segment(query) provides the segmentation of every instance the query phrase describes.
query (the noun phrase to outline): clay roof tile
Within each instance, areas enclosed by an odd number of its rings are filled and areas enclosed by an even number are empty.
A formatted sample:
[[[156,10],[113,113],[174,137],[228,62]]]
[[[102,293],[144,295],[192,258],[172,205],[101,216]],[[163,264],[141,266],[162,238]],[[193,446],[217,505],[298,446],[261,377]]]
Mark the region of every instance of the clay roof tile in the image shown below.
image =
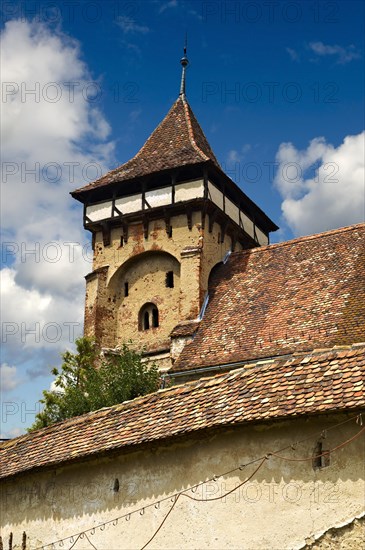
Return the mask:
[[[130,160],[115,169],[110,171],[97,180],[75,190],[71,195],[76,196],[83,192],[116,183],[138,178],[168,169],[178,168],[182,166],[203,163],[209,161],[219,168],[219,164],[190,106],[185,98],[179,97],[172,106],[167,115],[152,133],[138,153]]]

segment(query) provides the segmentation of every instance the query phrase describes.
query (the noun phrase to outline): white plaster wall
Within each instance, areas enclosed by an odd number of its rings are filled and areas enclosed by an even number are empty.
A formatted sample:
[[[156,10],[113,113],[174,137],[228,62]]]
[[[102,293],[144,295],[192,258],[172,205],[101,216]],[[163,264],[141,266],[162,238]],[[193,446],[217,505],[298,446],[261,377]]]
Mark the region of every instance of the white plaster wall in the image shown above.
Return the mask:
[[[200,198],[204,196],[204,184],[203,180],[193,180],[195,181],[186,182],[179,184],[175,185],[175,202],[186,201],[191,200],[196,198]]]
[[[119,198],[115,200],[115,205],[122,214],[128,214],[133,212],[137,212],[142,210],[142,194],[137,194],[135,195]]]
[[[204,501],[196,502],[182,496],[160,531],[148,548],[155,549],[275,549],[279,550],[300,548],[330,528],[348,523],[364,512],[364,439],[359,438],[331,455],[330,466],[322,470],[313,470],[311,461],[284,461],[272,456],[248,483],[224,499],[207,501],[232,489],[253,473],[257,462],[204,485],[193,494],[189,487],[305,438],[295,449],[281,451],[281,455],[294,458],[311,456],[320,430],[344,419],[323,417],[319,421],[300,420],[285,423],[248,427],[224,428],[220,434],[203,432],[194,438],[170,445],[155,444],[142,451],[95,460],[83,464],[53,468],[46,472],[20,477],[3,485],[1,517],[3,541],[12,531],[19,548],[22,531],[27,532],[30,549],[73,535],[182,491]],[[143,515],[138,512],[132,514],[129,521],[123,519],[87,535],[98,550],[131,549],[142,548],[157,529],[173,504],[169,498],[157,508],[153,506],[146,508]],[[324,449],[335,447],[355,434],[361,428],[353,422],[325,432]],[[78,550],[92,548],[84,538],[78,541],[73,548]],[[116,477],[120,485],[119,492],[112,491]],[[65,542],[62,548],[69,549],[72,542]]]
[[[225,204],[225,210],[228,216],[238,224],[239,224],[239,210],[237,206],[231,201],[227,198],[226,197]]]
[[[208,186],[210,198],[222,211],[223,209],[223,193],[219,190],[209,181]]]
[[[240,218],[243,225],[243,227],[247,234],[254,238],[254,225],[252,220],[245,214],[241,211],[240,214]]]
[[[256,233],[258,241],[262,246],[267,245],[269,242],[269,240],[267,236],[256,226]]]
[[[110,218],[112,215],[112,201],[107,201],[105,202],[93,205],[87,206],[86,210],[86,214],[88,218],[92,221],[97,221]]]
[[[151,191],[146,191],[145,197],[147,201],[151,208],[166,205],[172,204],[172,187],[167,188],[155,189]]]

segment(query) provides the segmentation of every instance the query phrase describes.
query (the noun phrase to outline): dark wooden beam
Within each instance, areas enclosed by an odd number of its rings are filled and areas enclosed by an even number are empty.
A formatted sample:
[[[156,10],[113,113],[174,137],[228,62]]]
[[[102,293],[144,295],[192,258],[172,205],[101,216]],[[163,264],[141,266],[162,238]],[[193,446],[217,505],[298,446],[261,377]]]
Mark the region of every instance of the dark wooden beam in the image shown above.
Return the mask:
[[[164,215],[165,227],[167,235],[170,235],[171,229],[171,224],[170,215],[167,209],[164,209]]]
[[[226,233],[229,223],[229,221],[226,221],[226,222],[220,225],[221,229],[221,243],[224,243]]]
[[[218,214],[218,209],[216,209],[213,211],[214,212],[209,214],[209,233],[211,233],[213,229],[213,226]]]
[[[187,221],[188,229],[191,230],[192,228],[192,209],[188,208],[186,209]]]
[[[102,229],[103,243],[104,247],[109,246],[111,241],[111,229],[109,224],[105,223],[103,224],[102,225]]]
[[[122,225],[123,239],[124,243],[127,243],[128,241],[128,224],[124,223]]]
[[[147,239],[148,239],[149,229],[149,221],[147,217],[144,217],[142,221],[143,225],[144,238]]]
[[[175,192],[176,178],[176,174],[172,174],[171,178],[172,192],[172,198],[171,200],[173,205],[175,202]]]

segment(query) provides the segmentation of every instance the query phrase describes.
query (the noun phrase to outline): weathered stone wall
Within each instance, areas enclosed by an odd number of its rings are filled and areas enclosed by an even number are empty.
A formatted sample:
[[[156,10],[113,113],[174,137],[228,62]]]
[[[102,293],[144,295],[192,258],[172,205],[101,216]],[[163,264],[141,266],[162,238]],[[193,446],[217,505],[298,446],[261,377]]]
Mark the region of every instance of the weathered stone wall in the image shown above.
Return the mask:
[[[327,429],[345,419],[323,416],[315,420],[302,420],[254,426],[226,427],[219,432],[202,432],[193,438],[151,445],[134,453],[109,455],[83,463],[62,466],[13,479],[2,485],[1,516],[3,541],[13,532],[18,549],[23,531],[27,533],[30,550],[96,527],[94,532],[90,531],[86,534],[98,550],[141,549],[156,531],[173,504],[171,496],[182,491],[189,496],[181,495],[159,533],[147,548],[172,549],[205,549],[290,550],[302,548],[318,539],[316,548],[362,548],[358,544],[360,533],[357,522],[352,529],[343,528],[342,533],[328,530],[350,523],[364,512],[364,440],[359,438],[331,454],[329,467],[314,470],[311,458],[322,429],[327,428],[322,448],[332,449],[350,438],[361,429],[354,421],[332,429]],[[270,456],[255,474],[259,463],[256,459],[287,446],[278,453],[291,461]],[[75,550],[92,547],[84,537],[75,543]],[[249,481],[223,498],[219,499],[251,476]],[[69,548],[73,543],[69,539],[63,543],[63,548]],[[130,513],[131,517],[115,520],[120,516]],[[193,492],[190,487],[205,482]],[[104,529],[97,527],[111,521]]]
[[[340,527],[334,527],[326,532],[314,542],[308,542],[304,548],[307,550],[313,549],[314,550],[335,550],[339,549],[344,550],[362,550],[365,546],[365,517],[364,514],[361,518],[355,519],[347,524]]]
[[[85,313],[85,334],[96,337],[102,347],[115,348],[130,340],[140,349],[145,348],[151,351],[170,349],[169,333],[180,321],[197,318],[208,287],[209,275],[213,267],[223,259],[232,246],[231,238],[226,236],[222,242],[222,229],[214,222],[211,233],[208,228],[208,216],[204,226],[201,212],[193,212],[192,217],[192,224],[189,230],[186,215],[178,215],[170,219],[172,234],[167,233],[165,220],[150,221],[147,239],[145,235],[142,223],[131,224],[128,229],[128,241],[123,242],[123,228],[114,228],[111,233],[110,245],[104,246],[101,231],[95,235],[93,271],[87,278]],[[155,304],[159,312],[159,326],[146,331],[142,330],[139,321],[139,313],[146,302]],[[174,283],[173,289],[166,286],[166,275],[167,271],[173,271]],[[128,283],[128,296],[125,295],[125,283]]]

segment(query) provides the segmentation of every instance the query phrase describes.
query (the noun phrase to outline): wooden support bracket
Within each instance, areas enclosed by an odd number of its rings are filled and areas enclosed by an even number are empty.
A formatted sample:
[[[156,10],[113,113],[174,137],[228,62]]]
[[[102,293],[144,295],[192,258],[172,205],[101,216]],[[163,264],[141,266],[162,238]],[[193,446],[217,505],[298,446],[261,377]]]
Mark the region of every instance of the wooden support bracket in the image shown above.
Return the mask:
[[[209,232],[210,234],[213,230],[213,226],[217,216],[218,211],[216,210],[211,214],[209,216]]]
[[[127,243],[128,241],[128,226],[127,224],[123,224],[122,226],[123,238],[124,243]]]
[[[144,238],[147,239],[148,239],[149,227],[149,220],[147,218],[143,218],[143,226]]]
[[[102,224],[102,229],[103,243],[104,247],[108,246],[110,245],[111,237],[111,232],[110,225],[105,223]]]
[[[191,209],[187,209],[186,215],[187,213],[187,219],[188,229],[191,230],[192,228],[192,211]]]

